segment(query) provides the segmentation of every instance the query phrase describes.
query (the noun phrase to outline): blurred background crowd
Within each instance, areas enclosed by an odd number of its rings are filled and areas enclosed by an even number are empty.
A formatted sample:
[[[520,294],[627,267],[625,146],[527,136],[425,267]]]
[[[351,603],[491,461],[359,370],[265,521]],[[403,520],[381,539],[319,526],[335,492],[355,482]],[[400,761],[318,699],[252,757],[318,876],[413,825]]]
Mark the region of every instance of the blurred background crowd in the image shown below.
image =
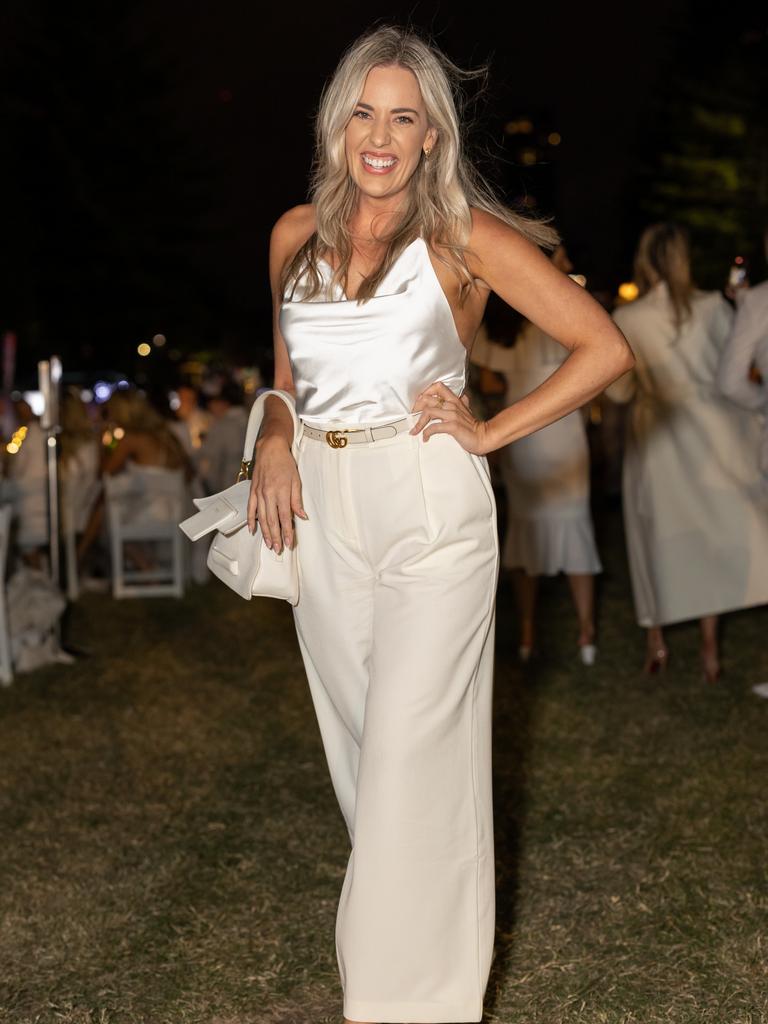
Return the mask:
[[[648,631],[646,672],[664,671],[669,654],[662,631],[664,624],[701,618],[703,676],[713,683],[719,677],[718,614],[768,601],[768,490],[761,432],[768,398],[768,290],[751,287],[743,257],[735,259],[718,290],[700,290],[693,283],[688,232],[671,221],[647,227],[636,249],[633,280],[623,284],[609,306],[636,351],[637,367],[582,410],[490,456],[502,513],[503,569],[515,586],[519,616],[519,658],[527,662],[537,650],[536,597],[539,577],[566,574],[572,595],[578,658],[589,667],[598,655],[594,581],[602,566],[592,518],[592,494],[609,502],[623,493],[624,526],[638,623]],[[223,490],[238,478],[249,405],[265,383],[258,369],[222,365],[211,371],[189,363],[175,386],[141,387],[124,376],[89,387],[62,381],[60,424],[41,426],[44,398],[41,390],[13,391],[2,399],[3,451],[0,499],[6,509],[8,555],[12,587],[41,583],[50,572],[48,437],[57,441],[63,586],[74,601],[84,589],[109,591],[115,596],[182,596],[187,585],[208,582],[204,545],[191,546],[176,527],[193,510],[192,499]],[[471,353],[470,396],[478,417],[486,418],[535,389],[568,355],[563,347],[493,296]],[[12,658],[21,667],[34,667],[45,655],[68,656],[45,639],[64,605],[55,602],[44,620],[11,631]],[[586,288],[563,243],[552,255],[553,262]]]
[[[309,10],[300,32],[293,11],[273,11],[267,23],[253,7],[138,3],[121,8],[85,0],[77,18],[51,0],[14,0],[3,8],[0,36],[1,113],[7,159],[0,163],[3,244],[0,248],[0,406],[2,514],[12,657],[17,670],[67,651],[46,639],[64,607],[49,591],[45,621],[29,610],[40,607],[51,555],[48,538],[49,442],[58,442],[61,590],[71,602],[85,589],[104,589],[116,597],[172,595],[206,579],[205,552],[189,546],[176,527],[196,496],[215,492],[235,480],[247,407],[272,378],[267,236],[277,216],[306,196],[315,101],[340,52],[376,15],[342,2],[333,21]],[[764,407],[764,226],[768,221],[768,30],[762,5],[741,4],[727,17],[684,0],[642,8],[558,5],[556,13],[532,8],[453,15],[436,4],[394,6],[386,17],[415,24],[464,67],[489,63],[489,74],[467,83],[468,143],[487,177],[513,207],[552,218],[566,242],[552,257],[615,315],[639,359],[636,371],[580,412],[491,457],[504,537],[504,568],[517,593],[520,659],[535,657],[541,633],[535,617],[539,577],[564,573],[573,596],[575,656],[589,666],[598,655],[594,581],[606,561],[591,512],[596,502],[622,503],[637,622],[647,631],[646,670],[663,671],[669,655],[662,629],[668,622],[701,619],[703,675],[714,681],[720,672],[716,616],[727,610],[763,603],[766,520],[760,434]],[[493,300],[473,348],[470,387],[478,416],[488,416],[538,385],[566,355],[558,344]],[[55,354],[63,363],[57,427],[44,427],[37,364]]]

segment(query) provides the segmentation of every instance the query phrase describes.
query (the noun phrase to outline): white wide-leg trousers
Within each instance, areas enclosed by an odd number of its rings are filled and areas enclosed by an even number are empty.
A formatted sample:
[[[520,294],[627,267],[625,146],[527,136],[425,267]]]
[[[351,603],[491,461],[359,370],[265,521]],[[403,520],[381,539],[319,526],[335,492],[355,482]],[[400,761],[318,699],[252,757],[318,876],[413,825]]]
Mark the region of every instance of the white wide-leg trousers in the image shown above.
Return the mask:
[[[346,1016],[351,1020],[381,1022],[479,1022],[493,949],[495,900],[491,787],[491,713],[494,621],[498,560],[495,507],[486,458],[469,454],[449,435],[435,435],[426,442],[405,432],[390,439],[338,449],[305,437],[300,441],[299,466],[308,521],[296,520],[301,591],[295,614],[298,637],[334,788],[353,843],[338,910],[336,940]]]

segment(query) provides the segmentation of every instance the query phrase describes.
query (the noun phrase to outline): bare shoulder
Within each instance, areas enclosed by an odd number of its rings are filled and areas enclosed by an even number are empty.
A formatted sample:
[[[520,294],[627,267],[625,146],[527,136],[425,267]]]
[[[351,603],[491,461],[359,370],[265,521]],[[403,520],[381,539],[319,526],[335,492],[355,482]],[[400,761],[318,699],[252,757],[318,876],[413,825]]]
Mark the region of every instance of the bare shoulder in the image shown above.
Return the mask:
[[[472,226],[468,246],[467,258],[470,269],[476,277],[482,278],[484,268],[491,266],[501,258],[508,260],[546,260],[539,248],[515,228],[489,212],[475,208],[471,208]]]
[[[316,226],[315,208],[313,204],[301,204],[286,211],[276,222],[272,230],[270,247],[273,252],[280,255],[284,260],[290,257],[304,244],[314,231]]]

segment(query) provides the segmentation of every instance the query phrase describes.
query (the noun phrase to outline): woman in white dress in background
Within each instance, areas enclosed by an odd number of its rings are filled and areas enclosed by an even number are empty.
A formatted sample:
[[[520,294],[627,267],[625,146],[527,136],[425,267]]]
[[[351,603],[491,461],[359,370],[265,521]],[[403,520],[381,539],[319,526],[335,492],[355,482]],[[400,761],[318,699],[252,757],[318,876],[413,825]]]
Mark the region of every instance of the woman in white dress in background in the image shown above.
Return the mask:
[[[539,576],[567,574],[578,620],[578,653],[583,665],[593,665],[595,657],[594,575],[602,570],[595,542],[590,509],[590,458],[583,416],[578,410],[500,450],[500,466],[507,497],[507,523],[502,556],[502,567],[513,571],[520,616],[520,659],[527,662],[535,644],[535,611]],[[481,326],[470,355],[474,364],[503,374],[506,381],[505,405],[510,406],[535,389],[562,364],[569,354],[564,347],[531,322],[525,322],[511,346],[489,336],[494,327],[487,319]],[[555,266],[566,274],[574,269],[564,246],[560,244],[551,258]]]
[[[712,683],[719,677],[718,617],[721,613],[768,602],[768,518],[761,492],[759,458],[759,426],[755,417],[731,404],[717,391],[718,366],[732,326],[733,312],[719,292],[701,292],[691,282],[689,250],[685,231],[672,223],[649,226],[640,239],[635,262],[635,278],[641,298],[616,310],[614,318],[628,338],[636,356],[636,367],[608,388],[606,394],[615,401],[632,402],[623,475],[623,500],[627,547],[638,624],[647,629],[646,672],[658,672],[666,666],[668,656],[662,626],[698,617],[702,629],[701,664],[706,679]]]

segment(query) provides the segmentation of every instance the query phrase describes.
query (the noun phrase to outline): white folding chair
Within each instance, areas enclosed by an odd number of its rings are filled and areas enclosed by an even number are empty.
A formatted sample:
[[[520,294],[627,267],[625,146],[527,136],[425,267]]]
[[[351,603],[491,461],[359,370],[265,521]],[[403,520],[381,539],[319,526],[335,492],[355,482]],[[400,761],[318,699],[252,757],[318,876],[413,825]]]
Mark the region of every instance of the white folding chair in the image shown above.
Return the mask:
[[[136,467],[135,471],[104,478],[104,484],[112,566],[112,593],[115,598],[158,596],[182,597],[184,592],[184,563],[183,536],[177,525],[183,517],[185,485],[183,470],[165,470],[152,467]],[[131,559],[130,545],[136,545],[141,558],[148,557],[152,564],[146,567],[136,566],[136,551],[131,566],[126,563]]]
[[[76,554],[78,529],[84,523],[101,491],[101,481],[95,480],[90,474],[74,473],[62,480],[61,491],[61,520],[66,568],[67,596],[70,601],[78,600],[80,593],[79,577]]]
[[[5,580],[7,557],[13,508],[10,504],[0,505],[0,685],[9,686],[13,680],[10,635],[8,623]]]

